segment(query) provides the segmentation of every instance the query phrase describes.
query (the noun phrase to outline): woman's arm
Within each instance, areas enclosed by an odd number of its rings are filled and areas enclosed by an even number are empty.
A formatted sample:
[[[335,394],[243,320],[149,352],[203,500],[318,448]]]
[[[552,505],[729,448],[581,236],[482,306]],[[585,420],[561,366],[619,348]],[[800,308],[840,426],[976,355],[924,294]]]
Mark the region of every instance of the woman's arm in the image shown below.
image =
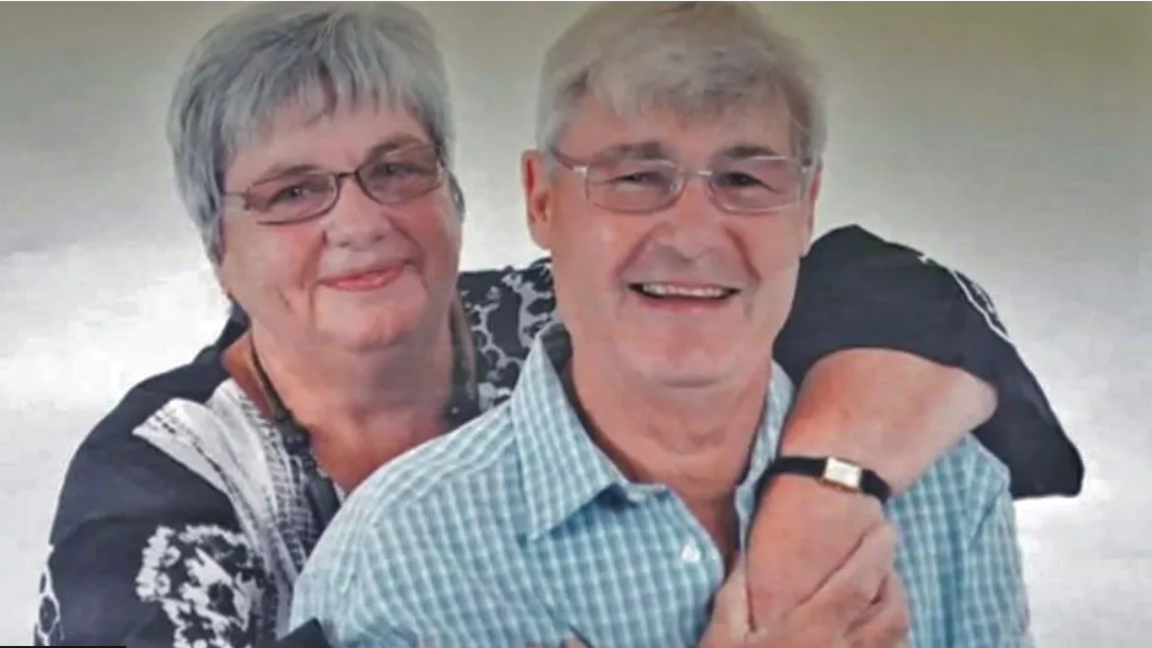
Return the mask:
[[[777,357],[800,384],[794,409],[784,431],[780,452],[785,455],[834,456],[849,459],[880,474],[898,495],[966,434],[979,427],[979,436],[1012,470],[1017,492],[1026,495],[1078,492],[1083,467],[1032,376],[1009,343],[989,299],[961,275],[925,260],[917,251],[886,243],[856,227],[836,232],[817,243],[803,265],[795,310],[777,345]],[[775,623],[810,595],[882,517],[881,505],[871,497],[836,491],[806,477],[780,476],[763,493],[750,545],[749,586],[756,625]],[[1044,465],[1028,449],[1039,447],[1057,461]],[[1028,440],[1013,439],[1012,435],[1030,435]]]
[[[989,418],[995,406],[995,393],[988,385],[965,372],[898,351],[878,350],[849,350],[836,353],[816,363],[803,381],[781,442],[781,456],[838,456],[876,471],[891,485],[894,496],[906,490],[922,472],[972,429]],[[881,504],[873,497],[837,491],[809,478],[780,475],[768,484],[762,496],[749,547],[749,594],[756,627],[772,627],[811,594],[883,517]]]
[[[190,645],[251,647],[257,636],[256,620],[268,580],[263,564],[238,527],[235,514],[223,495],[181,466],[133,437],[127,429],[113,430],[106,424],[117,422],[114,415],[79,448],[69,467],[53,526],[50,553],[41,575],[39,612],[34,633],[35,646],[122,645],[155,648]]]
[[[140,519],[120,521],[108,519],[85,525],[53,549],[41,577],[40,607],[35,632],[35,646],[115,645],[166,648],[176,645],[198,645],[198,639],[209,645],[253,647],[256,636],[255,618],[249,613],[259,609],[266,577],[247,541],[235,526],[173,520],[167,522]]]
[[[838,409],[851,415],[854,425],[835,434],[852,434],[857,423],[886,427],[900,423],[901,412],[932,417],[930,421],[951,420],[951,438],[936,437],[931,445],[946,449],[963,433],[971,432],[1010,469],[1013,495],[1017,498],[1077,494],[1082,486],[1083,464],[1036,379],[1012,343],[989,295],[963,273],[941,266],[914,249],[885,241],[856,226],[833,231],[819,239],[802,263],[793,313],[776,342],[775,357],[806,392],[800,399],[814,402],[808,411]],[[829,372],[812,373],[817,364],[850,350],[890,351],[857,358],[850,364],[838,357],[836,366],[865,374],[863,380],[842,383],[834,406],[824,397],[827,385],[814,385],[812,379],[827,380]],[[983,382],[995,392],[995,407],[991,418],[969,406],[978,390],[958,373]],[[921,379],[938,381],[937,387],[953,386],[961,391],[913,391]],[[897,458],[895,480],[908,473],[901,466],[926,465]],[[957,394],[958,400],[920,402],[928,395]],[[866,399],[855,394],[868,388],[868,373],[878,383]],[[886,380],[892,388],[901,392],[885,398]],[[907,447],[900,438],[889,440],[901,448]]]
[[[996,393],[991,385],[961,369],[945,366],[902,351],[875,349],[853,349],[837,352],[816,362],[804,378],[785,429],[780,450],[782,455],[822,456],[833,455],[852,460],[879,473],[897,494],[903,492],[934,462],[967,434],[990,419],[996,407]]]

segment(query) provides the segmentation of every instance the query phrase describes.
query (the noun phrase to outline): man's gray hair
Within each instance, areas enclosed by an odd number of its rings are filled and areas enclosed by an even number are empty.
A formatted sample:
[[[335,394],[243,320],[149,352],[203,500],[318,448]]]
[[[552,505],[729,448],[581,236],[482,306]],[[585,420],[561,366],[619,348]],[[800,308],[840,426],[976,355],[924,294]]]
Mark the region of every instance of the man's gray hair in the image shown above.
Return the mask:
[[[426,130],[449,169],[454,141],[446,69],[431,26],[419,12],[401,3],[272,3],[264,3],[237,13],[209,31],[194,48],[177,83],[168,118],[168,134],[179,192],[214,263],[220,261],[223,177],[238,150],[266,132],[279,111],[289,106],[300,106],[318,116],[331,115],[335,110],[367,103],[408,110]],[[459,209],[463,209],[462,196],[453,176],[450,188]]]
[[[537,147],[544,152],[552,149],[575,118],[585,97],[594,96],[616,114],[625,115],[667,108],[682,116],[697,118],[719,118],[734,110],[759,107],[764,101],[780,97],[786,102],[793,124],[793,148],[796,156],[819,162],[827,133],[816,70],[802,55],[798,46],[769,25],[764,15],[749,2],[603,2],[592,8],[560,37],[546,55],[541,77],[536,130]]]

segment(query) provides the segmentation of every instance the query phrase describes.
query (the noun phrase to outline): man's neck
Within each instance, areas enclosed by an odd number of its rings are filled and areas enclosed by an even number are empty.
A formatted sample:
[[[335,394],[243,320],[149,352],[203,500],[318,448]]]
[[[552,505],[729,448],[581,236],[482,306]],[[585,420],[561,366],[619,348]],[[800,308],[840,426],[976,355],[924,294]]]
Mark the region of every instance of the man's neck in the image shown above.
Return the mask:
[[[607,364],[573,357],[571,364],[573,386],[597,444],[631,480],[666,485],[679,495],[714,536],[733,532],[720,528],[724,519],[734,524],[733,497],[735,489],[745,474],[764,411],[765,398],[771,377],[771,367],[766,365],[763,372],[727,384],[698,389],[671,389],[639,385],[611,370],[602,370]]]
[[[309,433],[314,454],[323,467],[345,490],[350,490],[382,464],[445,431],[442,413],[450,394],[453,357],[451,337],[447,324],[442,332],[370,352],[352,352],[304,343],[284,344],[257,328],[250,332],[228,350],[225,361],[233,375],[232,366],[238,365],[249,379],[241,382],[250,394],[255,393],[270,413],[271,403],[255,377],[252,359],[253,346],[273,388],[299,425]]]

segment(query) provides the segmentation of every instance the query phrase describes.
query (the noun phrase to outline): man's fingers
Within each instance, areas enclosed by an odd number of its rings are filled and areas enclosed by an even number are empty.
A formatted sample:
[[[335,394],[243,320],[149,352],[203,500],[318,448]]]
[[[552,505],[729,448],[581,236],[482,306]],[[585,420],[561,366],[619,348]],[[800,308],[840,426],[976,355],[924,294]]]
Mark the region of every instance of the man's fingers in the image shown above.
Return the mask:
[[[879,600],[848,630],[848,643],[851,648],[898,648],[905,646],[911,623],[907,594],[902,582],[896,574],[892,573],[885,579]]]
[[[809,604],[822,612],[821,616],[828,615],[827,620],[845,629],[866,611],[879,596],[886,576],[892,571],[895,556],[896,532],[890,524],[881,524],[870,530],[853,553],[810,599]]]
[[[713,621],[721,627],[739,631],[742,635],[748,633],[750,621],[749,613],[748,582],[746,564],[740,559],[724,584],[715,596],[712,617]]]
[[[748,596],[747,570],[744,560],[740,559],[724,584],[715,596],[711,618],[698,648],[726,648],[737,644],[752,631]]]

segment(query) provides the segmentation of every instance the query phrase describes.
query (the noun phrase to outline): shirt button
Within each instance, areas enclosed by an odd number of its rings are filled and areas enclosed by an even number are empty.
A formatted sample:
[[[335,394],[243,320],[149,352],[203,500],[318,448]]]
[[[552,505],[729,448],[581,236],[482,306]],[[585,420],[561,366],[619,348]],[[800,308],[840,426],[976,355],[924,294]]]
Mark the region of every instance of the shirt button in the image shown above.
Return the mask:
[[[690,541],[682,545],[679,556],[682,563],[689,564],[696,564],[700,562],[702,558],[702,553],[696,542]]]

